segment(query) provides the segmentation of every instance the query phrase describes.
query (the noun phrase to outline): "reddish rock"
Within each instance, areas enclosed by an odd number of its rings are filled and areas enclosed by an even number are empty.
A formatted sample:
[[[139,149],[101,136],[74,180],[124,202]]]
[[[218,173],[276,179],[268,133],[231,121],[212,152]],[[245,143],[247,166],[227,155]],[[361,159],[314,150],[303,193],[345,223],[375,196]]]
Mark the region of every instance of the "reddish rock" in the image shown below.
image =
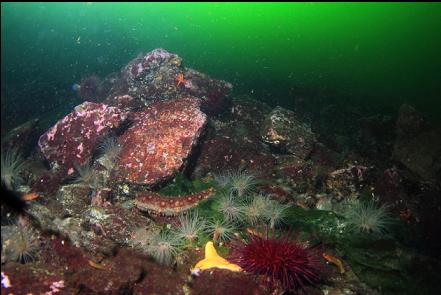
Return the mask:
[[[174,171],[181,171],[186,165],[186,160],[191,154],[193,147],[197,142],[207,120],[206,115],[200,111],[200,100],[192,97],[187,97],[172,101],[157,101],[138,114],[133,125],[119,138],[122,148],[118,162],[114,169],[115,178],[119,182],[143,185],[154,185],[171,177]]]
[[[90,258],[83,253],[81,249],[74,246],[65,238],[57,237],[57,238],[49,240],[46,247],[42,253],[41,257],[44,262],[48,265],[54,267],[58,267],[62,268],[65,274],[70,274],[85,268],[89,268],[88,261]]]
[[[74,173],[74,163],[83,164],[91,160],[93,151],[98,140],[101,136],[105,136],[112,128],[118,127],[121,122],[125,119],[125,113],[123,113],[117,108],[108,106],[104,104],[100,104],[88,102],[84,103],[76,107],[73,112],[66,116],[41,136],[38,143],[42,153],[49,162],[52,168],[58,168],[65,176]]]
[[[55,269],[49,266],[40,263],[27,264],[9,263],[11,264],[2,265],[2,281],[1,294],[61,294],[59,295],[68,294],[73,294],[74,290],[70,288],[64,280],[62,273],[63,273],[63,269]],[[8,283],[6,285],[6,277]]]
[[[264,285],[258,283],[256,277],[249,274],[227,271],[229,270],[215,269],[202,271],[201,275],[194,280],[192,294],[214,294],[212,295],[221,294],[229,294],[233,295],[236,294],[240,295],[247,294],[271,294],[270,290]]]
[[[170,268],[158,265],[150,260],[145,259],[141,260],[143,258],[134,256],[133,260],[137,259],[140,260],[145,269],[145,275],[142,281],[136,283],[133,288],[133,295],[156,294],[189,294],[184,292],[184,286],[186,286],[186,279],[188,274],[179,273]]]
[[[184,96],[194,96],[202,99],[202,110],[208,114],[218,114],[229,108],[229,101],[227,97],[232,87],[232,84],[222,80],[213,79],[207,75],[186,67],[182,66],[182,58],[161,48],[157,48],[145,54],[141,54],[126,65],[120,73],[111,75],[105,79],[104,84],[110,89],[105,100],[109,105],[117,106],[132,111],[146,106],[153,101],[162,100],[172,100]]]
[[[114,258],[98,263],[94,261],[84,268],[75,273],[68,278],[70,284],[80,291],[76,294],[132,294],[132,291],[134,283],[141,279],[144,269],[142,262],[139,257],[125,250],[121,250]]]

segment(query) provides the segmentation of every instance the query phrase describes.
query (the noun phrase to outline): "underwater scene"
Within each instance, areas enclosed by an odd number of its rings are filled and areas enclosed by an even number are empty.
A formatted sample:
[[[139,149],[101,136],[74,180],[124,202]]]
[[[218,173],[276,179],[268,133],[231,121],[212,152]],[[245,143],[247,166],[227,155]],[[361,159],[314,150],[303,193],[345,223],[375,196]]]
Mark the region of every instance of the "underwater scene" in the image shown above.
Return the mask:
[[[362,294],[441,294],[441,3],[15,3],[1,2],[1,294],[273,294],[351,295]]]

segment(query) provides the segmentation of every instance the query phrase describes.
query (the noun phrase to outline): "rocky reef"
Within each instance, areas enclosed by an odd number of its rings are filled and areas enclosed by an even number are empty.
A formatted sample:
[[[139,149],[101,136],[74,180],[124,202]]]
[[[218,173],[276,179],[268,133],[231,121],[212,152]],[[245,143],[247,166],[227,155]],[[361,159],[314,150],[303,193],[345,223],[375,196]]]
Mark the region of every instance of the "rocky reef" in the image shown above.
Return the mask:
[[[2,202],[2,293],[85,294],[428,294],[437,289],[436,273],[441,269],[439,261],[440,171],[441,155],[439,131],[411,106],[403,105],[395,118],[378,115],[358,116],[350,109],[338,109],[342,120],[333,120],[337,106],[326,106],[319,110],[290,110],[281,106],[271,106],[247,96],[231,96],[232,85],[184,66],[180,56],[162,49],[155,49],[132,60],[117,73],[113,73],[103,79],[96,77],[82,80],[79,94],[85,101],[42,132],[35,121],[19,126],[2,139],[2,188],[5,178],[14,179],[7,192],[13,197]],[[207,244],[216,255],[203,252]],[[389,132],[375,132],[389,125]],[[354,123],[349,127],[344,117]],[[233,271],[232,262],[240,264]],[[204,265],[195,272],[194,265]],[[10,200],[20,200],[19,206]]]

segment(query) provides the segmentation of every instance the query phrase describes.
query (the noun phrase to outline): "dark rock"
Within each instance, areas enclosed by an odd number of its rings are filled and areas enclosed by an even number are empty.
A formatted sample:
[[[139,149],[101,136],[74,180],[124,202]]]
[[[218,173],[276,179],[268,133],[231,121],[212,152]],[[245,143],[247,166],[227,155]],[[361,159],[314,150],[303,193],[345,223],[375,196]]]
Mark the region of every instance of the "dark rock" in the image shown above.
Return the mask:
[[[423,115],[419,112],[413,107],[407,104],[402,104],[398,112],[398,118],[396,123],[397,131],[397,135],[400,137],[411,137],[416,135],[422,132],[427,126],[427,122]]]
[[[38,127],[39,121],[38,119],[34,119],[29,121],[22,124],[8,132],[4,137],[2,135],[2,149],[9,150],[13,150],[17,152],[22,155],[28,155],[30,152],[30,148],[34,147],[38,139],[39,133]]]
[[[257,101],[242,98],[239,100],[233,100],[233,104],[231,110],[231,114],[225,115],[221,118],[212,118],[210,122],[211,124],[207,135],[201,145],[199,156],[195,163],[193,174],[196,177],[203,177],[210,173],[217,173],[228,170],[233,170],[244,169],[255,174],[260,178],[271,178],[273,173],[273,168],[275,164],[275,159],[265,144],[260,141],[260,129],[263,123],[264,117],[270,112],[270,108],[266,105]]]
[[[79,97],[85,101],[94,102],[98,102],[102,100],[106,97],[106,89],[105,85],[98,76],[94,75],[93,75],[86,77],[80,82],[80,86],[78,90],[78,93]]]
[[[286,153],[294,155],[300,159],[304,159],[308,157],[312,150],[316,141],[315,136],[309,125],[304,123],[299,120],[294,112],[277,106],[266,118],[261,133],[261,139],[272,147],[276,151],[283,153]]]
[[[412,137],[408,136],[402,137],[398,137],[394,145],[393,158],[416,175],[423,180],[434,180],[441,183],[441,130],[429,130]]]

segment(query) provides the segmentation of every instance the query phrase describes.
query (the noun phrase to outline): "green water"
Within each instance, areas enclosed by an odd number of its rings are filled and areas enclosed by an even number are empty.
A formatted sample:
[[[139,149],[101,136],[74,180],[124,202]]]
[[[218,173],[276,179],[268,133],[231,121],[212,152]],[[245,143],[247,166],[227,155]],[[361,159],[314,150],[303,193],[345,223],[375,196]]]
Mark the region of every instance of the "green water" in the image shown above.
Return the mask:
[[[313,93],[333,93],[327,96],[329,103],[340,100],[356,105],[367,105],[392,112],[403,102],[410,102],[434,118],[441,116],[441,3],[260,3],[220,4],[204,3],[190,4],[168,3],[1,3],[1,91],[2,117],[11,119],[1,124],[12,125],[31,117],[59,109],[66,111],[79,102],[70,89],[73,83],[90,74],[106,75],[121,68],[139,53],[162,47],[183,57],[185,65],[233,83],[235,94],[249,94],[260,100],[289,107],[296,97]]]

